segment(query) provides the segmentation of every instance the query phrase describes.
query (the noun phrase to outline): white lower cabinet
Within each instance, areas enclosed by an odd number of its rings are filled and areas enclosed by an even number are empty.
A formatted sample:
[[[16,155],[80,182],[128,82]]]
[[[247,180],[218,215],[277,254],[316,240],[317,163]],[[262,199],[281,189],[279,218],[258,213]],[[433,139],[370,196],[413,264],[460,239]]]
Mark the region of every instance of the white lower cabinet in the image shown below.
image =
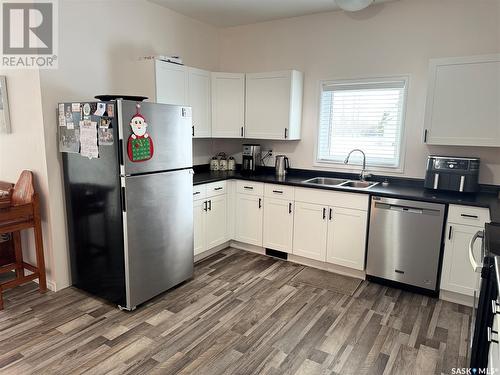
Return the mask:
[[[336,192],[330,193],[322,191],[307,191],[313,189],[296,189],[296,195],[301,199],[307,199],[312,202],[295,202],[293,245],[292,254],[312,259],[360,270],[364,269],[366,246],[368,196]],[[351,204],[355,209],[344,207]]]
[[[197,199],[194,203],[194,243],[195,255],[199,254],[232,239],[244,243],[288,253],[306,258],[360,270],[364,270],[367,223],[368,196],[360,194],[319,191],[315,189],[306,189],[280,185],[237,180],[228,181],[227,185],[206,184],[205,186],[196,186],[193,193]]]
[[[448,220],[445,235],[446,235],[443,260],[440,289],[469,296],[473,296],[475,291],[477,290],[480,274],[474,271],[469,260],[469,243],[476,232],[484,230],[484,224],[490,221],[489,210],[485,208],[472,207],[456,205],[450,205],[448,212]],[[475,242],[474,249],[474,256],[477,261],[482,261],[481,250],[481,240],[479,239]]]
[[[210,249],[227,241],[227,199],[226,195],[218,195],[220,196],[210,197],[208,201],[206,227],[206,235],[207,249]]]
[[[201,196],[202,198],[193,201],[193,215],[194,255],[200,254],[212,248],[222,244],[229,239],[227,230],[228,226],[227,222],[228,218],[227,211],[227,197],[225,193],[223,194],[203,197],[204,192],[214,184],[208,184],[195,187],[194,197]]]
[[[206,216],[205,207],[206,201],[202,200],[198,200],[193,202],[193,219],[194,241],[194,255],[197,255],[201,253],[206,250]]]
[[[236,221],[235,228],[235,239],[238,241],[258,246],[263,246],[263,197],[254,195],[238,193],[236,195],[236,208],[235,217]]]
[[[281,199],[265,197],[264,204],[263,239],[263,247],[289,253],[292,251],[293,230],[293,223],[294,219],[293,210],[293,202]]]
[[[329,208],[328,238],[327,243],[327,254],[326,261],[332,263],[359,270],[363,270],[365,262],[366,235],[367,225],[367,212],[363,211],[343,208]]]
[[[441,285],[441,289],[466,295],[473,296],[479,276],[479,273],[474,272],[470,263],[468,254],[469,250],[469,243],[474,234],[482,228],[458,224],[447,224],[445,248],[444,252]],[[475,244],[474,252],[477,260],[478,258],[481,251],[481,242],[479,239]]]
[[[294,224],[293,237],[293,254],[304,257],[320,261],[326,261],[326,256],[327,237],[328,223],[326,213],[327,208],[321,205],[302,202],[295,202]]]

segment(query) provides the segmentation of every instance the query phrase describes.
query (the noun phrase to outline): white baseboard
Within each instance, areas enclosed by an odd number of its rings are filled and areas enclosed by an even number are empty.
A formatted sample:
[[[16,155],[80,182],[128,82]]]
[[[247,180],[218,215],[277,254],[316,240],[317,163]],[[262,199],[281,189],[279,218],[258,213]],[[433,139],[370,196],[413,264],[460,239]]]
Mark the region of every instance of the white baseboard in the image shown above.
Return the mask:
[[[442,300],[454,303],[459,304],[470,307],[472,307],[474,299],[473,296],[470,296],[454,292],[444,290],[440,290],[439,298]]]
[[[289,253],[287,261],[308,266],[319,269],[351,277],[362,279],[364,280],[366,277],[366,273],[363,271],[352,269],[345,267],[324,262],[314,260],[298,256]],[[252,252],[265,255],[265,248],[253,245],[243,243],[236,241],[232,241],[231,246],[235,248]]]
[[[194,261],[195,263],[220,251],[230,246],[230,242],[229,241],[208,250],[194,256]]]
[[[58,290],[55,282],[51,280],[46,280],[46,282],[48,290],[55,292],[59,291]],[[35,279],[34,282],[38,284],[39,283],[38,279]]]

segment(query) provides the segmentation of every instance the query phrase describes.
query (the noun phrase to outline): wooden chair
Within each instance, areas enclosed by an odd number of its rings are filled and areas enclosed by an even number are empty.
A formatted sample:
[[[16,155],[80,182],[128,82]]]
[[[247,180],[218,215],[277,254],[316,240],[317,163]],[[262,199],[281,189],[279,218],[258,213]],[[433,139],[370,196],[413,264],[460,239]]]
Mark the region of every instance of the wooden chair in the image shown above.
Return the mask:
[[[9,189],[9,201],[7,205],[5,202],[6,198],[0,199],[0,234],[7,233],[13,233],[14,249],[16,262],[0,266],[0,273],[3,273],[15,271],[15,278],[0,284],[0,310],[3,309],[2,291],[14,287],[39,278],[39,289],[42,294],[47,290],[43,246],[42,232],[38,194],[34,191],[32,171],[23,171],[19,179],[13,188]],[[33,228],[34,230],[36,257],[37,266],[35,267],[23,261],[20,231],[28,228]],[[4,182],[0,182],[0,189],[9,188],[8,184]],[[25,276],[25,270],[31,271],[31,274]]]

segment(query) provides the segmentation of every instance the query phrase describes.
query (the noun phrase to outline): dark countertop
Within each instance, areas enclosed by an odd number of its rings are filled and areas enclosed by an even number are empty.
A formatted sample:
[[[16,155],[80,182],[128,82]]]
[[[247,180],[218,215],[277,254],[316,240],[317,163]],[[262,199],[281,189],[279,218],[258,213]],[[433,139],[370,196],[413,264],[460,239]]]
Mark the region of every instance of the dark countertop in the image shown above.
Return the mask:
[[[281,184],[302,187],[341,191],[383,196],[387,197],[416,200],[437,203],[465,205],[489,208],[491,221],[500,223],[500,200],[498,196],[498,187],[494,187],[478,193],[469,193],[437,192],[428,190],[423,187],[423,180],[398,178],[390,177],[388,186],[384,187],[381,183],[369,189],[344,188],[340,187],[322,186],[302,182],[307,179],[320,176],[352,179],[356,179],[357,175],[342,173],[337,173],[308,170],[292,170],[283,178],[278,177],[268,169],[260,173],[253,175],[242,174],[238,171],[216,172],[211,172],[203,168],[195,168],[195,173],[193,181],[194,185],[207,183],[230,179],[237,179],[268,183]],[[373,181],[383,181],[386,177],[374,176]]]

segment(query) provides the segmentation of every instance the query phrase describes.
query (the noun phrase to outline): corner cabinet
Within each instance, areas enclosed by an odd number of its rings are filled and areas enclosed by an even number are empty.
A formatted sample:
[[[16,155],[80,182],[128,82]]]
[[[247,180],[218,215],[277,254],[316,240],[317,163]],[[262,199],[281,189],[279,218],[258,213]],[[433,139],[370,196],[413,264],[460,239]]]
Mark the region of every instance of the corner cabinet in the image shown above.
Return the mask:
[[[244,138],[245,114],[245,74],[235,73],[212,72],[211,77],[211,90],[212,112],[212,138]]]
[[[299,140],[301,135],[303,83],[303,73],[294,70],[273,72],[246,74],[245,138],[277,140]]]
[[[500,54],[453,58],[435,59],[430,61],[427,99],[425,117],[424,142],[431,145],[481,146],[500,147]]]

